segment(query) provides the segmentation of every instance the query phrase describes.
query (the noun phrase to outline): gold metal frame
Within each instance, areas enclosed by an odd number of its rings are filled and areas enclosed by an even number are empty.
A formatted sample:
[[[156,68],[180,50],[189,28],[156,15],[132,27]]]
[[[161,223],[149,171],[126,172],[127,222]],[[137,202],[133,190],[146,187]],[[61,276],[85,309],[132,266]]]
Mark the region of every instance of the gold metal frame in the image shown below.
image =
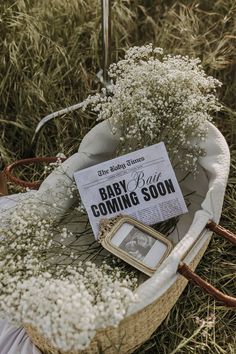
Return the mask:
[[[101,222],[101,227],[99,235],[99,241],[105,249],[123,260],[137,269],[149,276],[152,276],[156,270],[164,260],[169,255],[173,248],[172,243],[167,239],[162,234],[150,227],[136,220],[129,216],[120,216],[108,220],[106,219]],[[124,223],[130,224],[154,238],[165,244],[167,248],[165,252],[155,268],[149,267],[143,262],[137,259],[120,248],[112,244],[111,241],[114,236],[118,230]]]

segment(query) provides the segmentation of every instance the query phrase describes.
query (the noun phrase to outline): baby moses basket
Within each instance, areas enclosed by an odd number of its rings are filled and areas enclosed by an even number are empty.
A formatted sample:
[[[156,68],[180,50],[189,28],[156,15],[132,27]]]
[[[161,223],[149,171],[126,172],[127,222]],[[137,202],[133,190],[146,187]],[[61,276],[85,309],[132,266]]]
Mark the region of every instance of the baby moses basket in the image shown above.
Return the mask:
[[[217,300],[226,300],[229,306],[236,306],[235,299],[224,295],[190,272],[195,269],[202,257],[209,243],[212,234],[212,230],[224,233],[220,227],[216,226],[220,218],[229,169],[230,157],[227,143],[217,128],[213,124],[208,123],[209,129],[207,139],[202,145],[207,154],[199,160],[198,174],[195,179],[191,176],[185,178],[181,187],[184,194],[191,193],[189,212],[181,216],[175,229],[169,237],[174,244],[174,249],[153,276],[139,286],[136,291],[138,295],[138,302],[130,306],[126,318],[122,320],[118,327],[109,327],[98,331],[87,349],[81,351],[67,352],[67,354],[122,353],[131,353],[148,339],[165,318],[180,296],[190,278],[200,285],[205,286],[206,290],[216,296]],[[50,212],[54,214],[55,219],[59,220],[74,201],[67,196],[66,190],[73,180],[74,172],[109,159],[113,158],[119,139],[117,135],[112,135],[110,121],[105,121],[93,128],[84,138],[79,148],[78,152],[63,162],[61,166],[48,176],[34,195],[46,204],[52,199],[60,205],[61,213],[51,207]],[[63,352],[51,345],[49,341],[34,329],[26,324],[25,329],[32,341],[43,353],[62,354]],[[228,233],[229,238],[235,243],[235,235]],[[43,208],[40,212],[42,216],[48,212],[47,208]]]

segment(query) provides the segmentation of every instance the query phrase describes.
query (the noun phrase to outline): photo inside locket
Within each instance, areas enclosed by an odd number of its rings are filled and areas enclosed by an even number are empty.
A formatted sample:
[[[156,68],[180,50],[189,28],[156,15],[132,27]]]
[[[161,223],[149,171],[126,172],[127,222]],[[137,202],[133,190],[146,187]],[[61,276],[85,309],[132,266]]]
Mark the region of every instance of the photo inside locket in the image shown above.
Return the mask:
[[[167,245],[159,240],[150,235],[144,231],[135,226],[127,222],[122,224],[116,232],[111,239],[111,244],[117,247],[129,255],[140,261],[149,267],[154,268],[157,266],[163,257],[167,249]]]

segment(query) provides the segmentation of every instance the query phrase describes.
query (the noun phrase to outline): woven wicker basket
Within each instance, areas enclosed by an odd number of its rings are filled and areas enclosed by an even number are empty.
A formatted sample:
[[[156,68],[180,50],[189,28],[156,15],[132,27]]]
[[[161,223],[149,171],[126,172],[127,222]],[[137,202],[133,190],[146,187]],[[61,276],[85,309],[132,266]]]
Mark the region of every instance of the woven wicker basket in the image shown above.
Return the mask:
[[[226,302],[228,306],[236,307],[236,300],[219,292],[189,270],[194,270],[201,259],[208,245],[213,230],[219,232],[222,236],[226,236],[235,244],[236,238],[233,234],[221,229],[213,222],[207,223],[211,219],[218,223],[220,217],[229,168],[229,153],[227,145],[221,134],[213,125],[209,123],[209,135],[204,147],[207,153],[205,157],[200,161],[198,178],[194,180],[189,179],[187,187],[196,191],[192,209],[186,214],[181,217],[177,225],[178,233],[182,235],[182,239],[177,241],[173,250],[153,276],[138,287],[137,291],[139,302],[130,308],[125,319],[116,327],[109,327],[98,331],[87,349],[79,351],[64,352],[52,346],[49,340],[38,332],[35,328],[25,325],[25,329],[35,345],[45,354],[94,354],[98,353],[113,354],[131,353],[149,338],[165,318],[178,299],[185,287],[188,280],[192,280],[214,296],[218,300]],[[63,176],[56,172],[51,174],[42,184],[38,192],[41,199],[48,200],[52,196],[47,192],[52,185],[57,189],[61,188],[60,201],[61,209],[67,210],[72,200],[67,200],[63,190],[63,181],[69,183],[73,180],[73,172],[112,157],[116,147],[116,142],[107,121],[99,124],[85,137],[80,146],[79,152],[64,162],[63,167],[67,174]]]

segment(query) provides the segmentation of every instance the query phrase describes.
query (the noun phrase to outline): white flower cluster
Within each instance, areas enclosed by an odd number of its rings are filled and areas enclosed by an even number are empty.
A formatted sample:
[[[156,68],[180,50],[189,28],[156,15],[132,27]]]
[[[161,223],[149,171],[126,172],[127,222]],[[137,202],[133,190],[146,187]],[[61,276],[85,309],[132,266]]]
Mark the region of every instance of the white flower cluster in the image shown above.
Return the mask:
[[[43,174],[46,175],[47,175],[52,172],[56,169],[62,165],[62,158],[65,158],[64,155],[62,157],[58,156],[57,160],[54,162],[49,163],[49,164],[44,166],[44,169]]]
[[[222,84],[212,77],[205,74],[200,65],[200,60],[181,56],[164,55],[162,48],[155,48],[151,45],[130,48],[126,53],[125,58],[110,67],[109,76],[113,80],[109,88],[109,93],[104,89],[102,93],[87,98],[84,108],[91,104],[94,110],[98,115],[98,120],[110,119],[113,124],[113,132],[119,131],[121,135],[122,153],[130,151],[162,141],[165,143],[172,163],[179,164],[183,170],[195,172],[198,157],[203,156],[204,152],[199,145],[207,136],[206,122],[211,120],[211,113],[221,108],[215,96],[215,89]]]
[[[76,183],[73,181],[72,183],[68,188],[68,194],[70,199],[72,199],[76,196],[80,196],[78,195],[78,191]]]
[[[25,323],[29,324],[35,327],[43,334],[48,337],[53,345],[65,351],[70,350],[78,350],[86,347],[95,334],[97,329],[109,326],[116,326],[125,316],[128,305],[136,299],[134,294],[131,289],[133,284],[129,278],[123,280],[119,275],[119,270],[108,267],[98,268],[92,263],[87,262],[83,267],[74,268],[68,267],[68,274],[62,276],[58,279],[53,279],[49,273],[45,273],[36,278],[31,278],[19,285],[19,290],[24,291],[19,304],[19,311]]]
[[[41,220],[37,213],[37,207],[31,203],[28,208],[19,208],[13,212],[9,221],[8,228],[4,226],[1,231],[0,254],[0,316],[4,317],[16,308],[21,297],[21,293],[15,291],[16,285],[23,280],[33,276],[37,276],[44,267],[45,255],[45,251],[50,244],[51,226],[49,222],[45,220]]]
[[[42,220],[37,212],[37,207],[30,203],[19,207],[13,212],[9,226],[7,230],[2,230],[2,237],[0,245],[0,318],[6,318],[21,325],[32,325],[54,345],[58,348],[65,351],[82,349],[86,347],[98,329],[111,325],[116,326],[125,316],[128,306],[137,299],[133,291],[137,284],[137,279],[133,276],[128,276],[120,271],[118,267],[111,267],[105,263],[99,267],[90,262],[83,264],[79,262],[75,263],[74,249],[70,250],[65,244],[71,235],[65,227],[60,230],[54,227],[51,221]],[[55,238],[55,229],[57,234]]]

